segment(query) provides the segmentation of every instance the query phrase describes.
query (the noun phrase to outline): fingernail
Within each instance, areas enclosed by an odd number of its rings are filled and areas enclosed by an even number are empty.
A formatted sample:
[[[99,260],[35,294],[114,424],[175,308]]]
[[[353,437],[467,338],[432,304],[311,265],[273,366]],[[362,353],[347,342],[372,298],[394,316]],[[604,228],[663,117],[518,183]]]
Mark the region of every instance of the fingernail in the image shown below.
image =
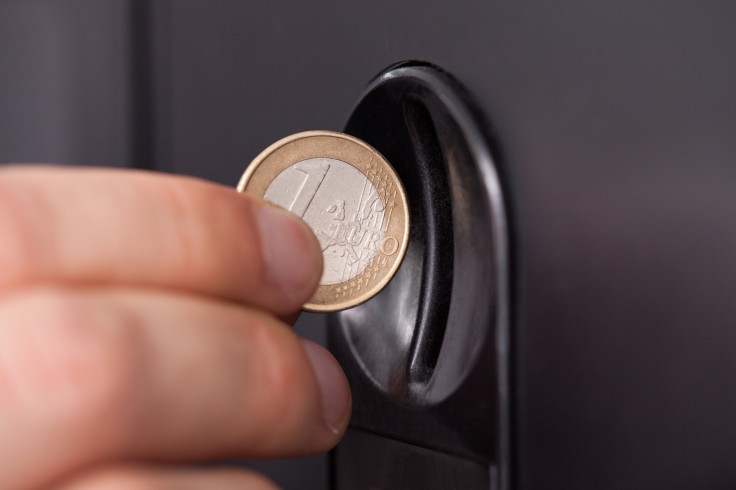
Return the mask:
[[[310,230],[294,216],[290,213],[274,206],[264,205],[259,208],[256,213],[265,258],[268,269],[269,278],[289,299],[298,300],[304,302],[309,299],[321,275],[321,252]]]
[[[345,428],[350,418],[351,406],[351,398],[350,389],[346,378],[339,364],[329,351],[314,342],[304,339],[300,339],[314,372],[318,382],[322,398],[323,419],[328,428],[336,435],[340,434]]]

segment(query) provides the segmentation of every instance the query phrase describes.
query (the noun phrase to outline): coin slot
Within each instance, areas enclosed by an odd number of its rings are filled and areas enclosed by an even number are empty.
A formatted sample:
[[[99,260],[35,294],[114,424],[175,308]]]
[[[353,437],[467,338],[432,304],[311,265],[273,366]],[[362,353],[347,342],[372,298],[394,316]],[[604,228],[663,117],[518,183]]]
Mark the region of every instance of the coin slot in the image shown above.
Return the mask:
[[[508,488],[510,460],[509,437],[508,351],[509,311],[508,276],[508,239],[503,196],[484,120],[476,110],[477,106],[455,79],[432,65],[408,63],[388,68],[370,84],[347,122],[346,131],[369,143],[387,157],[406,187],[411,216],[410,240],[404,262],[382,292],[360,306],[330,316],[329,347],[343,367],[351,385],[354,402],[351,429],[482,462],[494,488]],[[337,447],[337,473],[346,469],[352,474],[362,463],[343,458],[352,448]],[[382,454],[383,449],[372,448],[369,455]]]
[[[393,279],[381,293],[363,305],[334,315],[329,340],[339,356],[345,354],[350,362],[386,396],[405,405],[422,406],[437,404],[449,396],[463,384],[484,349],[503,345],[492,340],[494,335],[500,335],[506,303],[505,296],[505,224],[499,184],[485,134],[480,128],[461,87],[447,75],[431,66],[408,64],[389,69],[371,84],[349,118],[344,131],[367,142],[383,154],[395,169],[406,189],[411,217],[410,240],[404,261]],[[390,243],[381,243],[382,251],[390,251]]]
[[[362,357],[371,367],[367,369],[379,382],[395,386],[420,386],[431,380],[440,353],[448,318],[452,291],[454,254],[452,210],[446,164],[432,118],[425,105],[417,97],[408,97],[387,106],[366,102],[357,108],[345,131],[373,144],[395,168],[401,179],[407,194],[411,219],[409,248],[400,271],[388,287],[372,302],[344,313],[343,318],[353,342],[360,347]],[[366,327],[364,318],[390,318],[391,320],[371,333],[363,332]],[[383,340],[396,339],[376,348],[366,347],[364,342],[377,342],[381,336]],[[373,108],[390,109],[391,113],[373,114]],[[376,117],[381,117],[382,123],[376,124]]]
[[[410,347],[407,353],[407,380],[409,384],[428,382],[435,368],[445,332],[449,311],[453,273],[453,241],[452,210],[445,162],[431,117],[426,107],[413,98],[407,98],[402,107],[416,171],[410,174],[411,188],[408,192],[411,212],[416,224],[413,228],[412,238],[417,239],[416,235],[422,235],[418,240],[423,248],[421,282],[419,289],[418,310]]]

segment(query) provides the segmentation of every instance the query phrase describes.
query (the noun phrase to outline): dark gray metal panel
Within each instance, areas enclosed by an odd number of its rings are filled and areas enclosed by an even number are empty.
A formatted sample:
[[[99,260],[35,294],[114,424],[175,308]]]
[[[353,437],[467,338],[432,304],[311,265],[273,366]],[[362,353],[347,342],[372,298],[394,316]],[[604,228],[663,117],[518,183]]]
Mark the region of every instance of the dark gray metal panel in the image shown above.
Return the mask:
[[[471,458],[486,469],[483,488],[509,490],[508,351],[508,241],[502,192],[483,122],[474,117],[475,105],[462,88],[444,72],[427,65],[402,64],[377,77],[351,115],[345,131],[366,140],[390,161],[404,184],[411,214],[410,241],[406,259],[388,287],[366,304],[333,316],[328,326],[330,346],[345,370],[354,392],[352,427],[457,456]],[[382,474],[379,481],[396,472],[396,463],[382,455],[363,454],[366,461],[373,461],[371,472]],[[463,479],[454,480],[447,476],[441,480],[447,488],[464,487]],[[344,473],[351,469],[340,467],[360,460],[338,461],[336,471]],[[415,484],[405,488],[426,488],[419,479]],[[350,483],[336,488],[353,489]]]
[[[391,63],[408,58],[424,59],[446,68],[474,93],[494,126],[502,158],[515,232],[516,308],[515,339],[517,480],[519,488],[733,488],[735,480],[736,426],[731,417],[736,411],[736,306],[730,297],[736,286],[736,65],[736,4],[727,1],[577,2],[398,2],[392,1],[258,2],[183,0],[171,3],[170,29],[165,38],[171,56],[166,87],[169,119],[166,168],[235,183],[245,163],[278,137],[303,129],[339,129],[369,78]]]
[[[736,4],[729,2],[657,2],[624,4],[559,2],[535,6],[534,13],[500,28],[518,40],[515,65],[507,65],[506,77],[515,80],[510,107],[494,117],[506,154],[516,208],[518,272],[517,360],[519,477],[522,488],[637,489],[735,488],[736,424],[732,423],[736,407],[736,306],[727,293],[736,287],[736,63],[731,51],[736,42]]]
[[[0,161],[37,162],[125,166],[131,161],[131,107],[129,32],[129,2],[117,0],[0,1]]]
[[[439,451],[435,451],[350,428],[334,455],[335,470],[334,479],[336,488],[356,490],[385,490],[418,488],[424,490],[461,490],[489,488],[491,479],[488,469],[485,465],[472,460],[465,459]]]

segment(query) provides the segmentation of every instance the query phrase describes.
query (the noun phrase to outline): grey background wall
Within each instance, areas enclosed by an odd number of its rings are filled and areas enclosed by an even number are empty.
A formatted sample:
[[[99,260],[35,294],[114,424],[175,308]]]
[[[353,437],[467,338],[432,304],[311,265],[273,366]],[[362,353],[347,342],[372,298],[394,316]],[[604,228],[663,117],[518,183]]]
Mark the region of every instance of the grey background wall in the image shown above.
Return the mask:
[[[59,2],[36,0],[2,0],[0,4],[0,160],[5,161],[30,161],[125,166],[130,164],[132,155],[130,46],[129,41],[130,11],[126,2],[111,0],[88,1],[80,0],[66,0]]]
[[[279,137],[304,129],[340,129],[364,85],[377,72],[395,61],[416,58],[439,64],[455,75],[477,98],[495,130],[514,227],[515,468],[518,488],[733,488],[736,427],[731,418],[736,411],[736,307],[730,298],[736,287],[736,57],[736,4],[728,1],[575,2],[409,1],[242,2],[238,1],[3,0],[0,9],[0,159],[148,166],[234,184],[250,158]],[[301,475],[286,488],[318,488],[325,484],[324,459],[274,468],[278,475]],[[321,337],[317,319],[300,328]]]

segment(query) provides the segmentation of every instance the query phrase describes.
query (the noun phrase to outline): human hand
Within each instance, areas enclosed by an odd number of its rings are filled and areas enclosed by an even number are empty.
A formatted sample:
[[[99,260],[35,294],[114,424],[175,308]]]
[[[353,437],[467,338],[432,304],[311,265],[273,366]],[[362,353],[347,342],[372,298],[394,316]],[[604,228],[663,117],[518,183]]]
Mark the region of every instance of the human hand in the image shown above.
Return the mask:
[[[351,404],[348,384],[336,360],[320,346],[298,338],[280,318],[291,318],[314,292],[321,273],[321,255],[317,241],[305,225],[287,213],[229,189],[193,179],[130,171],[28,167],[0,168],[0,487],[6,490],[48,488],[67,490],[273,488],[263,477],[242,470],[196,469],[185,464],[219,459],[289,457],[323,452],[336,444],[347,426]]]

